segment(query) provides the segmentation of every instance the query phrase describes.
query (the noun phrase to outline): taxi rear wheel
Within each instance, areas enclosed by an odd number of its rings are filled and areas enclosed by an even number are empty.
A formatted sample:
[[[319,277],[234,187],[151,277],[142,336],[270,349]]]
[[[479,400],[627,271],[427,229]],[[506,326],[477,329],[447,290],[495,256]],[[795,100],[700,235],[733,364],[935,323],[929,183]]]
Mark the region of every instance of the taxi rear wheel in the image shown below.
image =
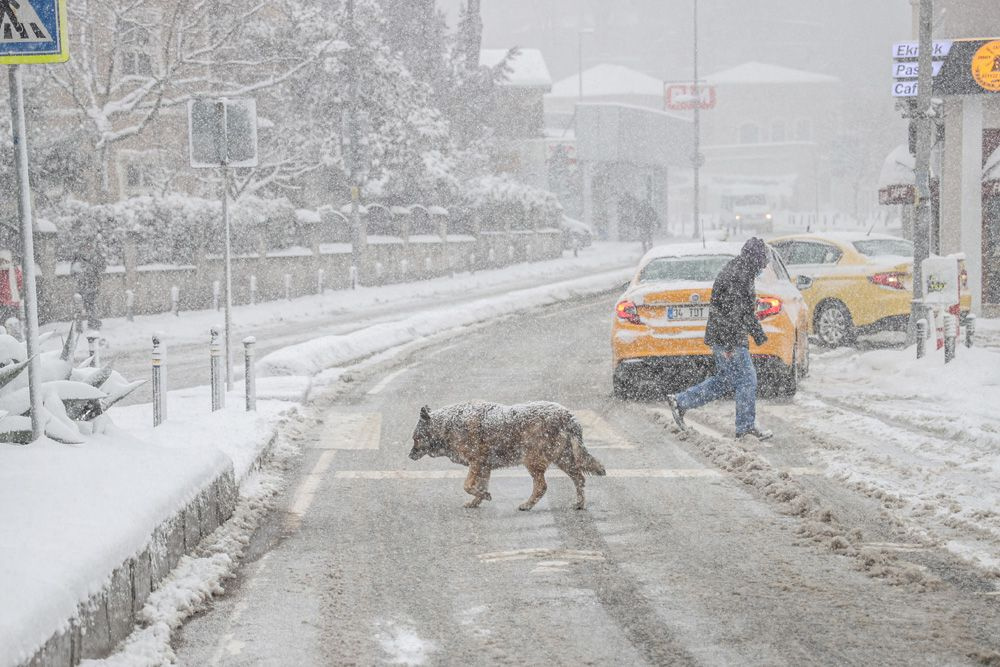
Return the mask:
[[[824,304],[816,314],[815,323],[815,331],[821,343],[826,346],[833,348],[853,344],[856,334],[852,318],[846,306],[841,301],[831,301]]]
[[[799,362],[799,344],[797,341],[793,347],[792,360],[792,364],[779,375],[776,392],[780,396],[790,397],[796,394],[800,378],[804,376],[802,366]]]

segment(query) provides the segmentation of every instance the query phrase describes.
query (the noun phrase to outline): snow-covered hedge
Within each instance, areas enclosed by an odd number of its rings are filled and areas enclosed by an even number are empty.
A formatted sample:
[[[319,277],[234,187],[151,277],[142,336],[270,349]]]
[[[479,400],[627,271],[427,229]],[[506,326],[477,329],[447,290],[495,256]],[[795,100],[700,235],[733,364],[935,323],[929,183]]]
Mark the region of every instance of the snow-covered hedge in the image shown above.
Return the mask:
[[[58,228],[57,253],[58,259],[71,260],[76,251],[97,248],[110,263],[122,263],[123,241],[127,233],[134,233],[137,240],[139,263],[189,264],[194,261],[199,247],[210,253],[221,253],[223,249],[221,202],[177,194],[160,197],[138,197],[108,204],[91,204],[69,199],[58,210],[47,212]],[[254,253],[262,241],[270,251],[307,243],[301,232],[301,217],[287,200],[247,197],[231,205],[231,222],[233,249],[238,253]]]
[[[487,176],[468,182],[462,202],[481,222],[483,230],[502,230],[509,224],[511,228],[518,229],[556,225],[561,207],[557,197],[554,193],[527,185],[507,175],[508,174]]]

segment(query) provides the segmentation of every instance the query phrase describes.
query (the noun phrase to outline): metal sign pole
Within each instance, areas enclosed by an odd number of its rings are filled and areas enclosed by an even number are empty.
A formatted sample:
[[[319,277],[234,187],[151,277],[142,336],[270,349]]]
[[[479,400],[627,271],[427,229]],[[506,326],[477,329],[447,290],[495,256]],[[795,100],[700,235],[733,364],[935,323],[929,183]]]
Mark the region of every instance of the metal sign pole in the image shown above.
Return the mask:
[[[228,202],[229,168],[224,165],[221,170],[223,183],[222,202],[222,213],[224,221],[224,233],[225,237],[224,246],[225,300],[225,378],[227,391],[232,390],[232,374],[231,339],[232,319],[231,315],[232,305],[232,278],[231,255],[231,227]]]
[[[26,349],[29,360],[29,392],[32,432],[32,442],[43,436],[43,425],[41,419],[41,392],[40,359],[38,355],[38,329],[32,213],[30,185],[28,173],[27,137],[25,121],[22,77],[20,66],[15,64],[9,67],[9,77],[12,123],[12,136],[15,152],[15,162],[18,175],[19,193],[18,204],[22,235],[22,272],[26,325]]]

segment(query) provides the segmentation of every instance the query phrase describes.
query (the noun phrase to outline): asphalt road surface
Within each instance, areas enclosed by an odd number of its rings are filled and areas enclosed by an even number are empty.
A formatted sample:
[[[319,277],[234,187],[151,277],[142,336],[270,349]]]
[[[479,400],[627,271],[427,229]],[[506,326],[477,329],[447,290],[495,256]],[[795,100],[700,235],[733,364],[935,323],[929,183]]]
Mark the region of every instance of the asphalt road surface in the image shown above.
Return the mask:
[[[777,437],[732,457],[732,403],[722,402],[695,414],[701,432],[682,439],[663,420],[663,405],[655,401],[618,402],[610,398],[609,335],[613,296],[509,318],[358,374],[336,401],[319,396],[315,408],[324,416],[305,440],[303,453],[279,507],[254,538],[247,561],[213,609],[192,619],[174,637],[178,660],[185,665],[479,664],[655,665],[930,665],[987,664],[1000,658],[1000,604],[993,583],[939,549],[924,546],[893,523],[877,504],[818,474],[804,455],[799,424],[781,417],[786,406],[772,401],[762,409]],[[588,509],[575,512],[573,486],[560,471],[549,471],[549,492],[530,513],[514,509],[530,494],[530,480],[520,467],[492,476],[492,502],[464,510],[463,468],[442,459],[407,459],[419,408],[479,398],[510,403],[539,399],[555,400],[571,408],[584,424],[586,447],[608,467],[608,477],[587,479]],[[802,498],[812,499],[820,514],[806,512]]]

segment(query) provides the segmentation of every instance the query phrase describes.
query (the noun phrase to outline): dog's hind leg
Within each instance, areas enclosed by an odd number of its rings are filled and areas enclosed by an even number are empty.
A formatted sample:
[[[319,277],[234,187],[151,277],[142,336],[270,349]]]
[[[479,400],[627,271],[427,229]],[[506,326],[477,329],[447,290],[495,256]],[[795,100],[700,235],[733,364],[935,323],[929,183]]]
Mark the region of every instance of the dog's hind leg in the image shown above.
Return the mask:
[[[484,472],[481,466],[477,464],[470,464],[467,478],[464,485],[465,492],[475,497],[464,505],[467,508],[477,508],[483,500],[491,500],[491,496],[486,490],[488,486],[490,472],[488,469]]]
[[[583,474],[579,469],[575,462],[568,462],[562,459],[556,461],[556,465],[572,480],[576,488],[577,500],[575,508],[579,510],[584,509],[585,503],[585,497],[584,493],[585,479]]]
[[[533,480],[533,490],[531,495],[528,500],[521,504],[518,509],[522,511],[531,510],[534,506],[546,492],[547,486],[544,476],[547,465],[530,465],[528,470]]]

